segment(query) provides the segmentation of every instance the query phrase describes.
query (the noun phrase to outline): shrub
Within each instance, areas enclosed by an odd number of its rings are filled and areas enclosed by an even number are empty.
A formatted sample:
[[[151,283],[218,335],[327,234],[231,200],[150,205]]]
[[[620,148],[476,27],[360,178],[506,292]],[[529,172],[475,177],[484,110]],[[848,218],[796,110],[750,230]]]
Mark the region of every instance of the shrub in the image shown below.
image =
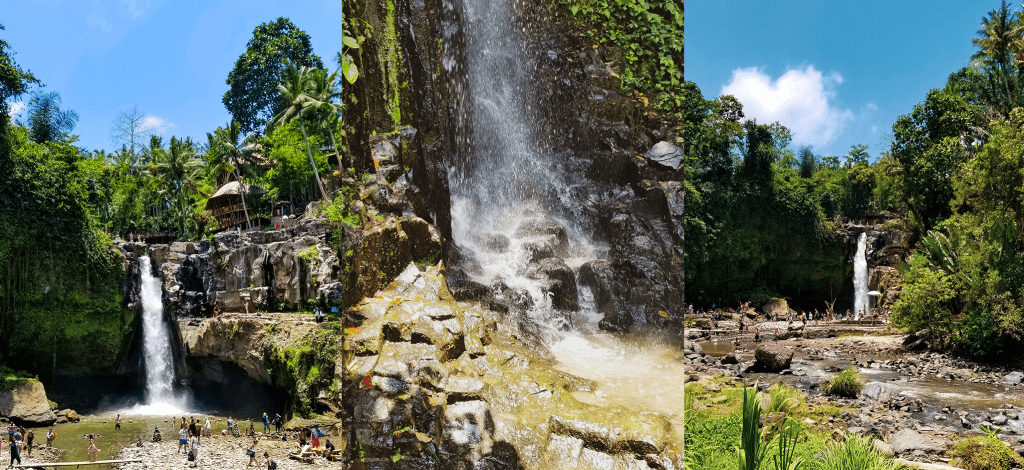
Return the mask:
[[[852,398],[856,398],[860,391],[863,389],[864,385],[858,378],[857,368],[849,367],[838,374],[833,380],[829,381],[825,387],[826,393],[843,397]]]
[[[1012,468],[1024,468],[1024,458],[1018,455],[1009,447],[997,439],[989,437],[974,437],[958,441],[948,452],[948,456],[952,458],[951,465],[971,470],[1008,470]]]
[[[869,439],[852,436],[842,443],[832,443],[827,446],[813,467],[816,470],[895,470],[903,467],[893,461],[888,459],[873,449]]]
[[[768,413],[774,413],[779,412],[789,414],[797,409],[801,405],[800,392],[795,389],[779,383],[775,385],[768,390],[770,397],[766,411]]]

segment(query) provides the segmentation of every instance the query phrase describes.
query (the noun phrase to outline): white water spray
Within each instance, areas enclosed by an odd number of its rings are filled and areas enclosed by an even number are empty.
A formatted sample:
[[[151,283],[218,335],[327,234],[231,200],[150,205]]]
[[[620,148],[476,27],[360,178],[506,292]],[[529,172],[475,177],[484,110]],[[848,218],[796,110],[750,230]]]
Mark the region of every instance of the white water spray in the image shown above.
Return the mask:
[[[184,398],[175,395],[173,389],[174,373],[170,334],[164,320],[161,282],[160,278],[152,274],[150,256],[143,256],[139,259],[141,275],[141,299],[143,307],[143,326],[144,358],[146,377],[146,406],[136,407],[133,411],[145,414],[176,414],[183,408]]]
[[[854,296],[855,317],[858,321],[862,316],[869,314],[868,310],[869,306],[868,289],[868,270],[866,258],[866,233],[861,233],[858,237],[858,245],[856,254],[854,260]]]

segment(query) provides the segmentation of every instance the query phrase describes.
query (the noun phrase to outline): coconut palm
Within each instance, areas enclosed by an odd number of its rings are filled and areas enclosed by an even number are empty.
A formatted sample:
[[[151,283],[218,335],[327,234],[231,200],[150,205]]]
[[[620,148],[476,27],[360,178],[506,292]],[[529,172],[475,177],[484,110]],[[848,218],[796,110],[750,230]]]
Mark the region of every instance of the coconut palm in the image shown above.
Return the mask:
[[[971,57],[975,62],[989,69],[987,85],[1004,96],[994,96],[990,97],[997,112],[1005,116],[1016,104],[1019,93],[1021,76],[1014,65],[1017,57],[1024,49],[1024,20],[1018,12],[1011,10],[1007,2],[1003,0],[999,8],[990,12],[988,16],[983,18],[981,27],[977,32],[979,36],[971,41],[980,49]]]
[[[186,232],[186,222],[188,218],[188,209],[187,196],[197,191],[197,183],[202,163],[198,156],[194,143],[188,138],[183,140],[172,137],[168,148],[163,148],[159,138],[152,139],[150,146],[147,150],[152,160],[149,169],[150,175],[156,185],[157,193],[166,200],[178,222],[179,236],[184,236]]]
[[[307,101],[307,106],[314,108],[316,121],[319,128],[327,130],[333,150],[337,154],[339,162],[339,170],[343,171],[340,154],[334,135],[333,129],[340,118],[341,107],[333,101],[341,96],[338,90],[339,81],[337,72],[328,73],[325,69],[315,69],[310,72],[311,89]]]
[[[76,112],[72,110],[64,110],[60,109],[61,99],[60,94],[55,92],[36,93],[28,103],[28,116],[29,138],[38,143],[67,138],[77,124],[79,118]]]
[[[304,125],[305,121],[314,117],[317,111],[316,106],[310,104],[317,102],[310,96],[313,89],[310,70],[305,67],[296,68],[291,63],[286,61],[286,68],[283,72],[282,82],[277,87],[286,106],[274,119],[274,124],[283,125],[297,119],[300,123],[309,158],[322,199],[326,199],[327,197],[309,147],[308,140]]]

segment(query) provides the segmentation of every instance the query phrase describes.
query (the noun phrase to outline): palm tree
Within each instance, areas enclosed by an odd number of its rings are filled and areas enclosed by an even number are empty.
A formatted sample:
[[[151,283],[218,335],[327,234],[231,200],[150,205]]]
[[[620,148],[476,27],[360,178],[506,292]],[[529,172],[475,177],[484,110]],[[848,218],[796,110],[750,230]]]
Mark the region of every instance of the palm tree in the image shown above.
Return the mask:
[[[1024,40],[1021,35],[1024,31],[1024,23],[1019,12],[1011,11],[1007,1],[1003,0],[999,8],[990,12],[988,16],[982,20],[982,26],[977,32],[979,36],[971,41],[980,49],[971,57],[975,62],[984,65],[990,69],[989,81],[993,81],[992,86],[1000,89],[1006,95],[996,100],[1006,102],[992,103],[1004,114],[1014,107],[1019,86],[1019,79],[1013,66],[1017,54],[1024,50]]]
[[[308,96],[307,105],[315,110],[315,117],[317,124],[321,129],[326,128],[330,138],[332,147],[338,158],[340,171],[344,170],[333,130],[334,124],[340,117],[341,110],[340,105],[335,104],[333,100],[342,96],[338,90],[338,72],[329,73],[323,69],[315,69],[310,72],[310,82],[312,87]]]
[[[60,94],[55,92],[37,93],[33,96],[28,105],[28,119],[29,135],[32,140],[39,143],[66,138],[73,130],[79,118],[76,112],[72,110],[60,110],[61,99]]]
[[[202,162],[198,157],[198,153],[192,141],[187,138],[183,140],[172,137],[168,149],[152,145],[161,143],[159,139],[153,139],[148,150],[152,158],[150,173],[154,178],[157,188],[158,194],[167,199],[171,208],[176,211],[179,227],[179,236],[184,236],[186,232],[187,209],[186,196],[197,190],[196,184]]]
[[[312,89],[311,76],[308,68],[304,67],[296,68],[290,63],[286,61],[286,68],[283,73],[282,83],[278,85],[278,89],[281,94],[282,100],[287,106],[274,119],[274,124],[283,125],[297,119],[301,127],[309,158],[322,199],[326,199],[327,197],[310,150],[304,124],[304,120],[315,116],[316,106],[310,106],[311,102],[315,102],[310,95]]]

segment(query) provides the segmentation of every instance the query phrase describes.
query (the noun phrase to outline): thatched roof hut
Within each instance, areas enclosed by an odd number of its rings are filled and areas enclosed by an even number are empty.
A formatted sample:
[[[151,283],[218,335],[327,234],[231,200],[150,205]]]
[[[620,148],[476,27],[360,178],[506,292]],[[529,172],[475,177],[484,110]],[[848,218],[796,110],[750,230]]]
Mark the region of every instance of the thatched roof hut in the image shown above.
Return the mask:
[[[242,203],[242,190],[247,195],[268,193],[267,191],[249,184],[242,184],[237,181],[232,181],[220,187],[213,196],[209,198],[205,208],[211,211],[222,229],[246,224],[245,212]]]

